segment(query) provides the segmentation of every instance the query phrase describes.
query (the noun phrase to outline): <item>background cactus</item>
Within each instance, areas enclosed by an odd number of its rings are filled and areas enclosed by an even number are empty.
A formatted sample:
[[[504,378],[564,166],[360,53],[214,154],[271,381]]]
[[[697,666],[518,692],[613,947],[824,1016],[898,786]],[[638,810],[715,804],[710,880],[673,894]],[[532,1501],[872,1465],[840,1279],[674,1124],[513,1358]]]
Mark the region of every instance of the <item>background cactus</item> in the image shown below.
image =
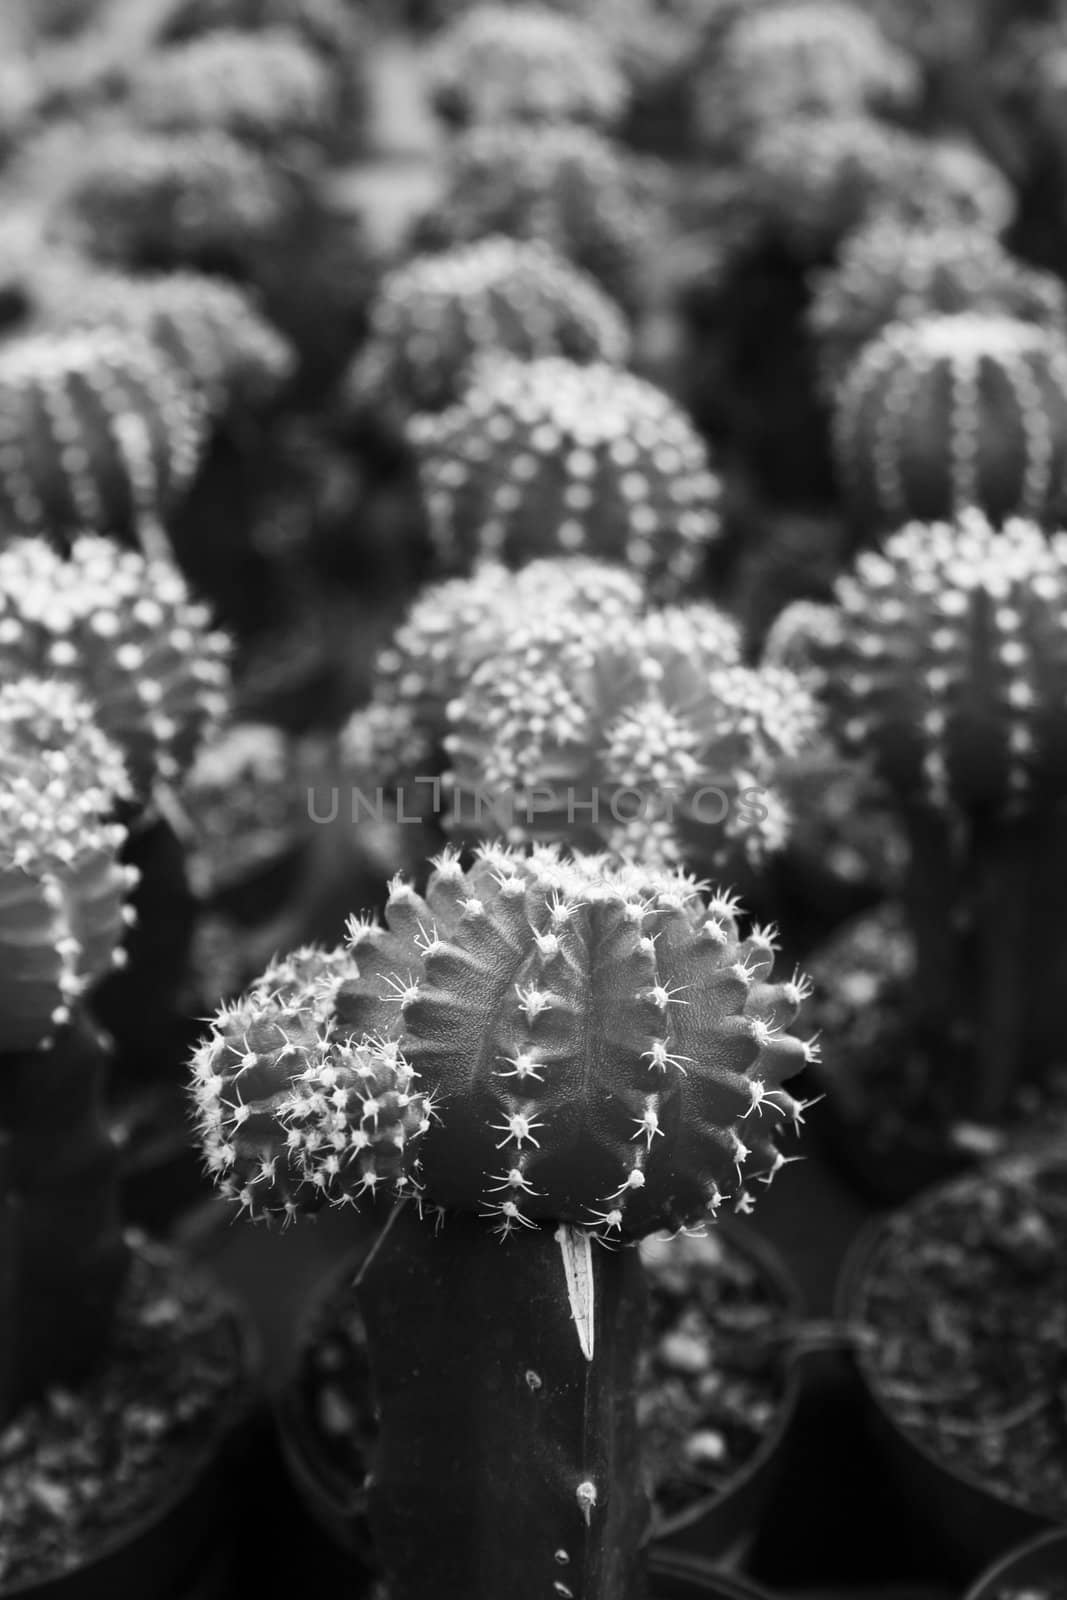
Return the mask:
[[[716,507],[719,489],[704,447],[687,418],[665,394],[646,381],[601,363],[580,366],[554,357],[527,363],[500,356],[484,362],[461,402],[437,417],[416,417],[411,427],[433,538],[442,564],[453,569],[469,567],[478,556],[498,558],[513,566],[546,553],[587,554],[627,562],[658,588],[676,588],[689,581],[718,530]]]
[[[100,537],[77,538],[65,560],[37,538],[17,538],[0,550],[0,670],[11,676],[37,674],[71,684],[93,705],[98,722],[124,753],[136,793],[144,799],[156,784],[175,782],[206,730],[227,710],[228,644],[223,635],[210,631],[206,608],[191,601],[178,571],[163,562],[151,562]]]
[[[450,854],[439,859],[423,901],[402,883],[393,884],[385,924],[353,923],[350,956],[306,954],[268,973],[235,1014],[223,1013],[194,1061],[194,1087],[209,1164],[242,1207],[285,1216],[325,1198],[360,1205],[382,1193],[410,1201],[393,1214],[361,1284],[380,1422],[370,1493],[371,1524],[395,1600],[425,1594],[427,1586],[538,1597],[553,1580],[592,1600],[626,1600],[641,1593],[639,1546],[645,1518],[634,1458],[642,1283],[635,1251],[592,1251],[591,1235],[618,1241],[712,1217],[749,1174],[770,1180],[786,1160],[772,1143],[774,1127],[799,1123],[804,1107],[781,1086],[815,1051],[788,1031],[807,989],[803,979],[773,983],[774,942],[760,929],[741,940],[731,899],[704,899],[690,879],[539,850],[528,856],[488,849],[466,873]],[[502,1538],[501,1495],[526,1507],[524,1539]],[[439,1218],[437,1230],[414,1213],[429,1206]],[[443,1272],[453,1289],[446,1321]]]
[[[435,107],[443,117],[462,125],[507,122],[585,122],[606,127],[618,121],[626,104],[626,81],[614,63],[609,40],[577,17],[565,16],[544,5],[478,5],[460,15],[434,42],[429,57],[429,86]]]
[[[347,388],[351,401],[395,406],[401,414],[439,410],[460,400],[478,355],[495,349],[528,359],[555,354],[574,361],[625,362],[630,340],[622,315],[586,274],[571,266],[543,243],[494,238],[438,255],[421,257],[393,271],[384,279],[371,312],[368,343],[350,370]]]
[[[1004,316],[1067,332],[1067,291],[1058,277],[1013,258],[990,232],[979,227],[903,228],[893,218],[878,218],[845,241],[838,265],[819,276],[808,323],[819,347],[820,368],[830,391],[865,345],[895,322],[917,322],[930,316],[970,313]]]
[[[164,518],[195,475],[205,434],[204,402],[198,392],[154,344],[102,328],[63,335],[43,333],[6,344],[0,352],[0,506],[11,528],[41,532],[64,547],[79,530],[103,528],[148,547],[165,547]]]
[[[994,520],[1017,514],[1053,522],[1063,511],[1067,461],[1067,339],[1054,330],[1002,316],[963,313],[892,326],[863,350],[837,391],[834,444],[842,490],[855,520],[862,526],[887,528],[911,519],[947,517],[973,504]]]

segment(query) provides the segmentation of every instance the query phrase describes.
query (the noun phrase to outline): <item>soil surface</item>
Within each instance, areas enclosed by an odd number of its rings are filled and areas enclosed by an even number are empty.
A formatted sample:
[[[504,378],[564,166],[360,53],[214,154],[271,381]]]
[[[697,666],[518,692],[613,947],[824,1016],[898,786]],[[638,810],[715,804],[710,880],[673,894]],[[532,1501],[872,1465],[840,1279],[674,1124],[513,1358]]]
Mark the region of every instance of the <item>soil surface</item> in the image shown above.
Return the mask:
[[[246,1379],[243,1354],[232,1311],[205,1279],[183,1271],[177,1275],[168,1254],[139,1247],[120,1312],[109,1366],[76,1393],[58,1389],[14,1419],[0,1435],[0,1586],[49,1580],[103,1553],[106,1547],[132,1533],[140,1520],[156,1513],[216,1450],[222,1433],[239,1414]]]
[[[1022,1156],[946,1186],[900,1214],[887,1225],[859,1287],[853,1311],[868,1335],[860,1344],[860,1362],[875,1393],[905,1433],[947,1467],[993,1495],[1061,1523],[1067,1518],[1067,1159],[1061,1151],[1043,1158]]]

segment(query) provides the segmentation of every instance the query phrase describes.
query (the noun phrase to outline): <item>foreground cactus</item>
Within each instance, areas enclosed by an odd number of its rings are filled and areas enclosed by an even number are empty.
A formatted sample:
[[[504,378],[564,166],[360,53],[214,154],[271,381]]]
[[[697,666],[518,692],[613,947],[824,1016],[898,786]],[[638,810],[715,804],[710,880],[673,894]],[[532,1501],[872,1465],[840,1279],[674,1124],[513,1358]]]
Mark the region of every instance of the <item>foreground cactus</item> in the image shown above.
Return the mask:
[[[963,313],[892,326],[862,351],[838,390],[835,423],[835,448],[842,488],[855,520],[865,527],[888,528],[912,518],[937,519],[975,505],[995,521],[1017,514],[1053,523],[1064,513],[1067,482],[1067,337],[1053,329],[1003,316]]]
[[[612,60],[610,44],[592,27],[540,5],[487,4],[474,7],[459,17],[436,39],[429,58],[430,88],[436,109],[443,116],[462,125],[511,122],[587,122],[608,127],[619,119],[625,107],[626,83]]]
[[[544,553],[586,554],[627,562],[657,587],[677,589],[693,576],[708,545],[718,533],[718,485],[699,435],[668,396],[647,382],[601,363],[582,366],[553,357],[527,363],[502,356],[484,361],[461,402],[437,417],[416,417],[411,426],[432,533],[441,562],[454,570],[468,568],[481,555],[517,565]]]
[[[594,282],[543,244],[494,238],[438,255],[422,257],[386,276],[371,314],[368,344],[350,370],[347,388],[352,401],[392,405],[402,414],[439,410],[461,399],[477,356],[494,349],[527,359],[556,355],[578,362],[599,360],[622,365],[628,352],[629,338],[624,319]]]
[[[605,865],[599,858],[487,850],[467,872],[448,854],[439,860],[423,901],[402,883],[393,884],[384,926],[353,922],[350,953],[301,952],[269,971],[244,1002],[222,1013],[194,1062],[194,1089],[209,1166],[242,1209],[289,1218],[310,1205],[396,1200],[361,1282],[380,1426],[368,1492],[371,1526],[393,1600],[420,1600],[429,1591],[535,1597],[566,1590],[587,1600],[635,1600],[644,1592],[638,1551],[646,1517],[636,1464],[636,1383],[643,1287],[635,1250],[594,1250],[593,1239],[626,1244],[658,1229],[711,1220],[728,1198],[748,1210],[747,1177],[771,1179],[787,1159],[773,1144],[774,1129],[799,1123],[805,1108],[781,1086],[815,1051],[789,1030],[807,985],[772,982],[773,941],[759,930],[742,940],[729,897],[705,899],[687,877]],[[517,1502],[525,1508],[521,1539],[503,1511]]]

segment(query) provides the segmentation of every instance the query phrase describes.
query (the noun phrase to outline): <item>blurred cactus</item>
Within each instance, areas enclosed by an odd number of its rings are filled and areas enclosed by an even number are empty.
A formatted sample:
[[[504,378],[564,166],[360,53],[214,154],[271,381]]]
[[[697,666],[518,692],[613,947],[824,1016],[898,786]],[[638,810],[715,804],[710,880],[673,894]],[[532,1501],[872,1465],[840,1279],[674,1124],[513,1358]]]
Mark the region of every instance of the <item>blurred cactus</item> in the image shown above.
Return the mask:
[[[1052,522],[1067,509],[1067,338],[1055,330],[1003,316],[962,313],[892,326],[862,351],[838,389],[835,422],[835,450],[843,493],[856,522],[865,527],[890,528],[910,519],[938,519],[975,505],[995,521],[1017,514]]]
[[[580,366],[555,357],[528,362],[498,356],[483,362],[462,401],[442,414],[415,418],[410,426],[438,557],[445,568],[467,570],[478,557],[492,557],[515,567],[538,555],[581,553],[628,563],[659,590],[678,590],[695,575],[707,546],[718,533],[717,503],[719,488],[704,446],[687,418],[668,396],[644,380],[601,363]]]
[[[353,403],[394,407],[400,415],[437,411],[460,400],[477,356],[494,349],[527,359],[555,354],[577,362],[598,360],[620,365],[628,354],[629,338],[624,319],[593,281],[541,243],[492,238],[442,254],[419,258],[386,276],[371,312],[368,344],[350,369],[346,392]]]
[[[550,123],[581,122],[609,126],[618,121],[625,107],[626,83],[612,59],[611,44],[601,33],[577,17],[565,16],[542,5],[483,4],[464,12],[434,40],[429,59],[429,85],[435,109],[446,119],[459,125],[518,122]]]
[[[0,505],[11,529],[41,532],[63,546],[81,529],[101,529],[159,548],[164,519],[189,484],[200,461],[205,432],[204,401],[198,392],[153,343],[105,328],[55,335],[46,332],[7,344],[0,351]]]
[[[647,293],[646,281],[665,199],[665,174],[654,162],[638,161],[587,127],[563,124],[537,128],[516,125],[476,128],[457,140],[449,154],[444,197],[418,229],[421,242],[432,248],[475,241],[496,234],[544,242],[599,281],[609,295],[629,310],[641,304]]]
[[[174,782],[191,759],[204,733],[228,708],[227,640],[209,629],[206,608],[191,601],[177,569],[120,549],[108,539],[87,536],[76,539],[66,560],[35,538],[19,538],[0,549],[0,672],[12,676],[40,674],[74,686],[93,707],[100,726],[122,750],[138,797],[145,798],[156,784]]]
[[[240,887],[296,849],[309,832],[308,780],[311,773],[295,741],[269,724],[239,722],[226,725],[202,745],[182,787],[182,803],[192,827],[190,873],[200,898],[209,902],[233,887]]]
[[[894,322],[915,323],[927,317],[970,312],[1006,316],[1067,333],[1067,288],[1051,273],[1034,268],[1010,255],[990,232],[975,226],[903,229],[892,217],[877,219],[845,241],[838,265],[819,276],[808,323],[819,346],[820,364],[826,386],[831,392],[862,348]]]

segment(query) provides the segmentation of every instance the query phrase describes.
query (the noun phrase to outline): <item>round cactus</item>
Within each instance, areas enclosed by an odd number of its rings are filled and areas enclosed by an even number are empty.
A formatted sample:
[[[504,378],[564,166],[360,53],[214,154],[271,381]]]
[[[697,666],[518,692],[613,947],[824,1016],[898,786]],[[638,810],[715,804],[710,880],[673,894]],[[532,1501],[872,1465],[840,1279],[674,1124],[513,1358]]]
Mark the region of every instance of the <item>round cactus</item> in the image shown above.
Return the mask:
[[[820,275],[810,315],[810,326],[819,345],[820,363],[827,389],[832,389],[864,346],[894,322],[917,322],[925,317],[969,312],[1008,316],[1063,332],[1067,331],[1067,289],[1053,274],[1031,267],[1010,255],[990,232],[975,226],[903,229],[893,218],[878,218],[846,241],[837,267]]]
[[[601,34],[575,17],[565,16],[542,5],[479,5],[461,15],[441,34],[432,49],[429,64],[430,89],[438,112],[459,124],[526,122],[586,122],[607,126],[617,121],[625,108],[626,85]]]
[[[163,518],[191,482],[205,442],[205,406],[199,393],[153,343],[101,327],[91,331],[27,336],[0,349],[0,508],[11,527],[43,533],[64,545],[80,529],[103,529],[144,542],[158,536]]]
[[[307,836],[309,821],[308,789],[313,770],[300,747],[279,728],[263,723],[241,722],[229,724],[201,747],[182,787],[182,804],[192,826],[190,871],[198,892],[204,900],[250,879],[257,871],[275,864]]]
[[[137,793],[143,798],[157,781],[173,781],[190,761],[203,734],[227,709],[228,640],[209,630],[206,607],[191,602],[179,572],[164,562],[150,562],[104,538],[86,536],[76,540],[66,560],[37,538],[18,538],[0,550],[0,676],[40,675],[73,685],[93,707],[99,724],[122,750]]]
[[[702,442],[689,421],[666,394],[642,379],[601,363],[580,366],[551,356],[530,363],[498,356],[483,363],[462,401],[439,416],[416,417],[410,427],[435,543],[442,562],[453,569],[468,568],[478,556],[497,558],[512,566],[546,553],[587,554],[626,562],[661,589],[683,586],[696,572],[707,544],[718,534],[717,502],[719,487]]]
[[[124,958],[120,946],[130,916],[123,904],[137,872],[118,863],[126,829],[105,819],[128,789],[118,750],[98,728],[90,708],[65,683],[10,679],[0,690],[0,972],[0,1040],[5,1053],[49,1046],[57,1030],[69,1021],[75,1001]]]
[[[629,336],[622,316],[593,281],[541,243],[495,238],[439,255],[421,257],[391,273],[383,283],[372,312],[368,344],[351,371],[347,389],[354,400],[392,404],[402,413],[439,410],[460,400],[476,356],[494,349],[525,358],[558,355],[577,362],[598,360],[622,365],[628,353]]]
[[[786,1160],[771,1141],[776,1126],[800,1121],[804,1107],[781,1084],[815,1056],[815,1046],[788,1032],[808,988],[804,979],[773,983],[774,942],[762,929],[740,938],[735,901],[722,894],[707,901],[688,877],[538,850],[526,857],[493,847],[465,872],[449,854],[439,859],[423,900],[402,882],[393,884],[383,928],[368,920],[352,924],[350,971],[303,952],[291,971],[273,969],[233,1013],[223,1013],[196,1059],[194,1082],[208,1160],[226,1190],[255,1214],[290,1214],[310,1201],[357,1201],[369,1192],[416,1193],[435,1206],[481,1215],[504,1236],[544,1221],[572,1223],[611,1240],[706,1220],[750,1178],[770,1179]]]
[[[808,654],[822,678],[834,725],[847,746],[873,756],[883,777],[902,798],[973,814],[1015,816],[1058,803],[1067,775],[1067,534],[1046,535],[1034,524],[1015,518],[996,530],[978,511],[969,510],[951,524],[909,524],[888,540],[882,553],[864,553],[838,587],[840,618],[809,629]]]
[[[328,144],[337,120],[333,78],[328,66],[294,34],[278,28],[251,35],[224,29],[148,57],[137,70],[130,88],[130,110],[139,123],[158,132],[221,132],[276,154],[304,143]]]
[[[422,225],[421,234],[434,247],[475,241],[496,234],[542,241],[596,278],[611,297],[629,309],[640,305],[646,293],[645,281],[662,211],[664,176],[657,164],[636,161],[591,129],[570,123],[533,129],[517,125],[474,128],[457,141],[449,155],[444,198]]]
[[[1006,317],[965,313],[892,326],[863,350],[837,391],[834,448],[843,490],[857,522],[877,527],[894,527],[910,519],[938,519],[975,505],[996,521],[1014,514],[1054,521],[1063,510],[1067,467],[1067,337],[1052,330]]]
[[[213,412],[259,408],[271,401],[292,375],[296,359],[286,340],[260,315],[248,294],[223,280],[189,272],[178,272],[157,277],[132,279],[118,274],[102,274],[82,279],[73,305],[64,297],[38,308],[49,326],[114,327],[150,339],[177,369],[203,393]]]

